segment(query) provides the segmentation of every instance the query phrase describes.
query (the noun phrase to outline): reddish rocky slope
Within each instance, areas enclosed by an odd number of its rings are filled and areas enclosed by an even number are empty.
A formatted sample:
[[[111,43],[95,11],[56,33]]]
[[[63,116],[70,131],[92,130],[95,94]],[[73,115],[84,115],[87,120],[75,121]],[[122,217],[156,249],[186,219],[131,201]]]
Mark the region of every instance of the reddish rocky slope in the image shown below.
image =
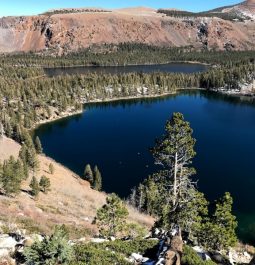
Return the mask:
[[[198,48],[206,46],[210,48],[224,49],[229,48],[239,50],[250,49],[254,48],[255,38],[255,23],[251,18],[243,22],[223,20],[219,18],[196,18],[192,19],[176,18],[169,17],[163,14],[158,14],[155,10],[147,8],[128,8],[130,9],[114,10],[111,12],[81,12],[62,14],[42,15],[27,17],[9,17],[0,19],[0,52],[31,51],[37,51],[50,49],[57,53],[69,52],[95,44],[130,42],[139,42],[161,46],[183,46],[192,45]],[[254,0],[249,0],[235,7],[243,12],[254,14]],[[221,12],[229,12],[229,9],[225,9]]]

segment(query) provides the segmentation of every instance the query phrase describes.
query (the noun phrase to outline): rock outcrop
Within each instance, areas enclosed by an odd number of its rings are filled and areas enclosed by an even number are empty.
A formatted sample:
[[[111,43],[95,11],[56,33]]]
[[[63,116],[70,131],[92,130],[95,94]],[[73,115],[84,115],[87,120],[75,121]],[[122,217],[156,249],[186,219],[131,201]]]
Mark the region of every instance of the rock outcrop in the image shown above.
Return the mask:
[[[250,18],[253,20],[255,19],[255,0],[247,0],[238,5],[234,6],[228,7],[222,10],[223,13],[235,12]]]
[[[163,14],[157,13],[157,10],[146,8],[128,8],[130,9],[113,10],[110,12],[93,12],[57,13],[25,17],[8,17],[0,19],[0,52],[35,51],[42,51],[49,50],[55,53],[61,54],[65,52],[70,52],[96,44],[100,45],[105,44],[117,44],[125,42],[139,42],[153,45],[164,46],[183,46],[192,45],[199,49],[206,47],[210,49],[215,48],[222,50],[226,49],[241,50],[254,48],[255,36],[255,27],[253,21],[247,20],[243,22],[222,20],[216,17],[208,18],[177,18],[169,17]],[[249,0],[238,6],[232,7],[244,13],[255,14],[254,5],[254,0]],[[225,9],[221,12],[230,12],[230,9]]]

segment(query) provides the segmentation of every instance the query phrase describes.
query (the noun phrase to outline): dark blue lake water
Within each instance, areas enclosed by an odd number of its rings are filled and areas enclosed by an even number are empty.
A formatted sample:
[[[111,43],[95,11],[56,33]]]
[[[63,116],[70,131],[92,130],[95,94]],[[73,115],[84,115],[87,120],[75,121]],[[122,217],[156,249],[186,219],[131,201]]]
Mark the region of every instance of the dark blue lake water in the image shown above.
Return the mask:
[[[194,130],[194,136],[197,140],[196,149],[197,155],[194,161],[194,165],[197,170],[198,185],[200,190],[204,192],[209,200],[213,200],[223,195],[225,191],[230,191],[234,198],[234,209],[239,221],[239,234],[242,239],[255,242],[255,112],[255,103],[213,93],[192,91],[162,98],[121,101],[86,105],[83,114],[40,126],[34,133],[40,137],[45,153],[49,156],[68,167],[77,173],[81,175],[86,164],[97,165],[102,172],[103,182],[103,189],[107,192],[115,192],[124,197],[130,193],[130,189],[154,171],[153,160],[149,150],[154,144],[154,140],[162,134],[166,120],[170,118],[173,112],[182,112]]]

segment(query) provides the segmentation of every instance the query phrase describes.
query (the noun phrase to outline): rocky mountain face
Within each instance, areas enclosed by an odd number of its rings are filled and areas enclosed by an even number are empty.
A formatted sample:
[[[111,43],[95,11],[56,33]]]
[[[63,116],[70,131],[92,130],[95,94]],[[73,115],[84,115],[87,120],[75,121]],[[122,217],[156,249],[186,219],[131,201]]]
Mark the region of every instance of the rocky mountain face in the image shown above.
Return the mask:
[[[105,12],[98,10],[91,10],[71,13],[57,12],[35,16],[21,17],[5,17],[0,19],[0,52],[35,51],[42,51],[49,50],[57,54],[74,51],[96,44],[108,44],[126,42],[138,42],[160,46],[183,46],[192,45],[197,48],[244,50],[254,48],[255,38],[255,24],[254,20],[255,12],[255,0],[248,0],[236,6],[222,9],[222,12],[231,12],[234,10],[245,14],[245,21],[230,21],[221,19],[216,17],[180,18],[176,18],[157,13],[157,10],[146,8],[130,8]]]
[[[254,21],[255,17],[255,0],[247,0],[238,5],[224,8],[222,11],[223,13],[234,12],[238,13],[245,16],[249,18],[253,21]]]

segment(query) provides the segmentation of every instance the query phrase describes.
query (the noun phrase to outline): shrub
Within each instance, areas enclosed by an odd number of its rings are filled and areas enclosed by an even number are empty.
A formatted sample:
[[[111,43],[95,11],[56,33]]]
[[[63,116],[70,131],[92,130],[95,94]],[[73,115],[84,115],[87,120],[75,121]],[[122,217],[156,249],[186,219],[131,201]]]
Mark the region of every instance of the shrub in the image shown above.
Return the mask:
[[[24,253],[25,259],[27,265],[38,265],[53,264],[51,265],[58,264],[65,264],[73,260],[73,248],[68,243],[68,237],[66,232],[63,226],[56,228],[53,234],[49,237],[44,238],[43,242],[36,242],[30,247],[25,248]]]
[[[74,251],[75,257],[73,261],[68,264],[73,265],[82,264],[90,265],[101,264],[99,265],[119,264],[126,265],[130,264],[130,263],[126,261],[124,256],[118,253],[113,252],[105,249],[103,244],[93,244],[89,243],[91,244],[82,245],[78,245],[74,247]]]
[[[115,194],[112,194],[108,196],[106,200],[106,204],[104,205],[99,209],[98,208],[97,214],[93,222],[93,223],[98,224],[97,225],[99,229],[100,235],[107,237],[113,236],[116,237],[123,233],[125,229],[126,224],[126,220],[128,216],[128,211],[122,200]]]
[[[133,240],[127,241],[115,240],[117,241],[112,241],[101,243],[89,243],[87,244],[74,246],[74,252],[75,258],[70,264],[74,265],[81,264],[91,265],[98,264],[103,265],[114,264],[118,264],[125,265],[130,263],[125,260],[125,257],[129,257],[132,253],[139,253],[143,254],[147,252],[151,249],[158,245],[158,241],[154,240]]]
[[[181,263],[183,265],[215,265],[217,264],[210,260],[206,261],[203,261],[194,250],[190,247],[185,245]]]
[[[50,179],[45,176],[42,176],[40,180],[39,185],[43,192],[46,193],[51,190],[50,189],[51,184]]]
[[[135,238],[140,239],[144,238],[148,232],[145,227],[140,225],[136,223],[128,223],[125,228],[127,236],[131,237],[133,239]]]

